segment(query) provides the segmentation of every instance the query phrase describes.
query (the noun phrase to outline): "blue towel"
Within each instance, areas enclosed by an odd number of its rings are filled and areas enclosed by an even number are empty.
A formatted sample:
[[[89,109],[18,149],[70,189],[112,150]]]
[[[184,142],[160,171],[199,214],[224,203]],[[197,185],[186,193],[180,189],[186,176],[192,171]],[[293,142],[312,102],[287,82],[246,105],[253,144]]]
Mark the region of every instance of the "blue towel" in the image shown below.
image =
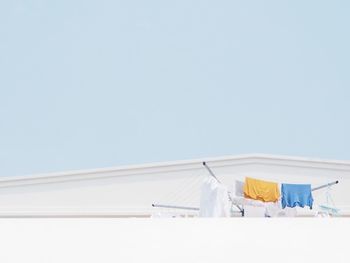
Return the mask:
[[[309,184],[282,184],[282,208],[289,207],[295,207],[297,206],[302,207],[309,206],[312,210],[313,200],[311,189],[311,185]]]

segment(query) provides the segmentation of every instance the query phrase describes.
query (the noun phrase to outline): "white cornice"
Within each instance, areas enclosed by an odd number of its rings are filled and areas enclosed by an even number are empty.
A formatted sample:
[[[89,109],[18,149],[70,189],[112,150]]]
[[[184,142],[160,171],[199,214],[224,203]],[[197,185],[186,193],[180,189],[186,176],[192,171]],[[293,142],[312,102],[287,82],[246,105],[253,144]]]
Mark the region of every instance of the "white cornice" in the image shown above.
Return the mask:
[[[94,169],[45,174],[10,177],[6,177],[0,178],[0,188],[5,187],[13,187],[37,184],[58,183],[62,182],[86,180],[98,179],[122,176],[129,176],[143,174],[152,174],[177,171],[190,170],[198,170],[203,168],[202,163],[204,161],[208,163],[212,167],[217,167],[241,165],[254,164],[308,168],[313,169],[328,169],[332,170],[350,172],[350,161],[327,160],[299,157],[281,156],[262,154],[245,154],[247,155],[225,156],[221,157],[167,162],[136,165],[123,166],[111,168]]]
[[[0,211],[0,218],[41,218],[39,217],[48,218],[91,218],[95,217],[106,218],[110,217],[114,218],[127,217],[149,217],[153,214],[159,212],[153,208],[139,207],[123,207],[125,208],[117,207],[92,207],[88,209],[83,209],[80,207],[44,207],[40,208],[36,207],[18,207],[15,209],[6,209],[2,208]],[[317,212],[317,207],[312,210],[306,209],[298,209],[297,217],[314,217]],[[350,207],[345,205],[342,206],[337,206],[340,210],[339,216],[344,217],[350,217]],[[197,215],[197,212],[179,210],[178,213],[185,215]]]

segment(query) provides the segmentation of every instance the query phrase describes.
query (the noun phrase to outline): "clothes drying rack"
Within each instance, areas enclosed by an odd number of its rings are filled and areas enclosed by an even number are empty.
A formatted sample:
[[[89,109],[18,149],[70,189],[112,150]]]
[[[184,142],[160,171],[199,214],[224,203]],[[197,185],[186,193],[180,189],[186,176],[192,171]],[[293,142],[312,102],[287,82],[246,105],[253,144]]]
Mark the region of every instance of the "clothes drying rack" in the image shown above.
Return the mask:
[[[199,211],[198,207],[178,206],[173,205],[161,204],[154,203],[151,207],[160,208],[177,209],[184,210]],[[235,203],[234,200],[231,195],[231,192],[228,191],[228,198],[231,203],[231,208],[236,206],[237,210],[235,211],[231,210],[232,213],[237,213],[241,214],[242,218],[244,215],[244,210],[243,206],[240,205]],[[311,191],[315,191],[329,187],[339,183],[339,181],[338,180],[316,187],[312,188]],[[207,170],[212,177],[220,184],[222,184],[221,182],[207,164],[206,162],[202,162],[202,164]]]

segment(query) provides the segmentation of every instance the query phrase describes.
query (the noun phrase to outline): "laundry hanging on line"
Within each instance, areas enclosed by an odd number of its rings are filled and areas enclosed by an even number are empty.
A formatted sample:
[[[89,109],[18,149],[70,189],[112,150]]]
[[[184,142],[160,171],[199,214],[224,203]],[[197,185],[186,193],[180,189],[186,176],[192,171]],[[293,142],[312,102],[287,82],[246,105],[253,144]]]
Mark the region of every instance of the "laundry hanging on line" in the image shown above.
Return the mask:
[[[251,199],[258,200],[265,202],[274,202],[278,201],[280,197],[280,193],[279,188],[277,183],[260,180],[248,177],[245,178],[244,191],[244,196]]]
[[[313,203],[312,191],[311,186],[310,184],[282,184],[281,190],[282,192],[282,198],[281,202],[282,204],[282,208],[289,207],[294,207],[298,206],[304,208],[302,207],[309,206],[311,210],[312,209]]]
[[[264,217],[294,217],[298,214],[295,208],[288,208],[282,209],[282,206],[280,200],[273,202],[264,202],[259,200],[255,200],[250,198],[244,198],[243,187],[244,189],[244,181],[236,180],[233,186],[232,192],[236,194],[235,195],[234,202],[237,204],[242,206],[245,212],[244,213],[245,217],[256,217],[257,214],[261,214],[260,209],[265,208]]]
[[[228,189],[223,185],[219,183],[214,179],[212,177],[208,177],[203,183],[201,190],[200,202],[200,206],[199,217],[230,217],[230,203],[228,197]]]
[[[244,197],[255,200],[265,202],[277,202],[280,197],[278,183],[270,182],[265,181],[248,177],[246,177],[245,182],[243,186]],[[287,184],[283,183],[281,187],[282,192],[281,199],[282,208],[284,209],[287,207],[293,208],[298,206],[304,208],[302,207],[309,206],[312,210],[313,200],[311,186],[310,184]],[[239,193],[238,187],[241,185],[236,181],[236,193]]]

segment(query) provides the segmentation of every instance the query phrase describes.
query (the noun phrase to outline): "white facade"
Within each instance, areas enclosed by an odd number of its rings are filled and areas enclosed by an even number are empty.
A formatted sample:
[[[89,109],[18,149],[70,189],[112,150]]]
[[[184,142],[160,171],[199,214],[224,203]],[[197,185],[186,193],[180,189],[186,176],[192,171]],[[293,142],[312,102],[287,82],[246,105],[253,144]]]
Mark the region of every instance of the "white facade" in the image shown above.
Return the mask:
[[[209,174],[202,164],[205,160],[220,180],[228,186],[233,186],[236,179],[242,180],[247,176],[284,183],[310,183],[314,186],[322,185],[339,179],[339,184],[332,187],[332,196],[342,215],[346,216],[350,215],[350,161],[334,161],[292,157],[287,157],[255,154],[214,158],[206,158],[198,160],[182,161],[112,168],[41,175],[0,178],[0,217],[34,217],[38,216],[79,217],[90,217],[94,216],[107,217],[132,216],[149,216],[157,210],[152,207],[152,203],[197,207],[199,206],[199,192],[201,183],[204,177]],[[314,191],[315,207],[325,201],[325,190]],[[313,215],[316,210],[300,209],[299,215]]]

